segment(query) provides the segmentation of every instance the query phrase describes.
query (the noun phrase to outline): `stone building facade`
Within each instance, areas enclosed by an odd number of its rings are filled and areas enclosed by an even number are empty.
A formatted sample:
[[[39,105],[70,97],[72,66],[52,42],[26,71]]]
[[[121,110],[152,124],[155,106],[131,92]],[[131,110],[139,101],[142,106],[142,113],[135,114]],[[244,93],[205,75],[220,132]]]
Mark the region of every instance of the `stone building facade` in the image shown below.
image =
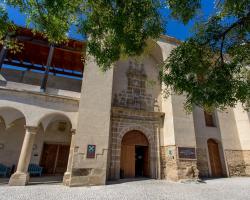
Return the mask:
[[[250,176],[250,114],[239,105],[234,108],[229,108],[225,111],[216,111],[212,114],[207,113],[201,108],[194,106],[192,113],[187,114],[183,106],[186,97],[176,95],[164,96],[164,88],[159,79],[159,67],[179,42],[173,38],[162,36],[152,48],[150,53],[139,58],[131,58],[119,61],[106,73],[101,73],[93,58],[87,59],[84,71],[84,80],[79,80],[49,75],[48,88],[46,92],[40,92],[38,84],[41,78],[40,74],[31,71],[21,72],[15,69],[2,69],[0,87],[0,163],[12,167],[13,173],[9,181],[9,185],[27,185],[29,180],[28,165],[32,163],[45,167],[44,174],[64,175],[63,181],[64,185],[71,186],[100,185],[105,184],[109,180],[119,180],[120,178],[147,177],[155,179],[166,179],[176,181],[184,179],[195,179],[204,177],[237,176]]]

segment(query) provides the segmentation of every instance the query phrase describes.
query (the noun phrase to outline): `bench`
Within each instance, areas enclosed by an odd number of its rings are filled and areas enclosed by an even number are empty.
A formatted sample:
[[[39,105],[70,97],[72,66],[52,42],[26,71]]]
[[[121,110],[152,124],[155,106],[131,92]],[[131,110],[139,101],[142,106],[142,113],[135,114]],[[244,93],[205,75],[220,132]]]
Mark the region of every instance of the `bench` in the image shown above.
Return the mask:
[[[43,167],[40,166],[35,164],[29,164],[28,171],[30,175],[36,175],[41,176],[42,175]]]
[[[6,166],[2,164],[0,164],[0,176],[7,177],[9,177],[11,173],[11,168]]]

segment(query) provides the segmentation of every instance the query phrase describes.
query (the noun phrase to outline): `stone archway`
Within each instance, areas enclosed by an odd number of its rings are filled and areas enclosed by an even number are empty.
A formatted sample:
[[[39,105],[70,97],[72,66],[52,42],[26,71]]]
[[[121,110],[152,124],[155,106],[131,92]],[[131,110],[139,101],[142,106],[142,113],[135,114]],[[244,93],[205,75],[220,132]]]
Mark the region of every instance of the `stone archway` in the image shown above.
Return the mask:
[[[127,133],[126,133],[122,139],[121,149],[120,164],[120,177],[123,178],[146,177],[150,177],[150,169],[149,148],[149,143],[146,137],[142,132],[138,131],[131,131]]]
[[[11,107],[0,107],[0,163],[12,169],[12,173],[16,169],[21,149],[25,133],[25,129],[26,121],[25,115],[19,110],[15,108]]]
[[[207,143],[208,147],[209,159],[211,171],[211,176],[214,177],[222,177],[223,175],[223,171],[221,159],[220,154],[219,148],[219,144],[213,139],[208,139]]]
[[[157,155],[157,144],[155,136],[155,131],[153,127],[149,129],[135,124],[135,125],[126,126],[121,129],[116,133],[114,134],[112,138],[111,157],[109,173],[109,178],[112,180],[116,180],[120,179],[120,160],[121,152],[122,140],[125,134],[132,131],[138,131],[144,134],[148,141],[149,145],[148,149],[149,153],[149,161],[150,159],[149,168],[149,177],[152,178],[156,178],[158,173],[157,169],[157,165],[158,165],[157,159],[159,159]]]
[[[70,123],[70,125],[68,129],[70,134],[68,145],[70,148],[72,129],[72,124],[70,118],[66,115],[62,113],[48,113],[48,114],[41,118],[41,120],[35,120],[35,122],[38,121],[38,123],[33,123],[29,124],[29,123],[25,125],[25,133],[20,154],[16,171],[11,177],[9,181],[9,185],[14,186],[19,186],[28,184],[30,176],[29,169],[29,164],[32,164],[39,165],[40,161],[42,148],[44,141],[45,140],[39,140],[42,139],[38,137],[40,131],[43,134],[50,125],[52,121],[63,120],[69,123]],[[68,171],[68,159],[65,159],[65,166],[63,167],[63,171]],[[58,162],[62,159],[58,158]],[[1,108],[0,110],[0,114],[2,112]],[[63,157],[64,159],[64,156],[60,156]]]
[[[39,159],[35,160],[39,165],[43,167],[43,171],[44,175],[57,175],[62,176],[66,172],[67,168],[72,134],[71,133],[72,124],[70,120],[66,115],[59,113],[53,113],[46,115],[39,121],[40,125],[37,127],[41,127],[39,132],[37,134],[35,143],[38,148],[39,155]]]

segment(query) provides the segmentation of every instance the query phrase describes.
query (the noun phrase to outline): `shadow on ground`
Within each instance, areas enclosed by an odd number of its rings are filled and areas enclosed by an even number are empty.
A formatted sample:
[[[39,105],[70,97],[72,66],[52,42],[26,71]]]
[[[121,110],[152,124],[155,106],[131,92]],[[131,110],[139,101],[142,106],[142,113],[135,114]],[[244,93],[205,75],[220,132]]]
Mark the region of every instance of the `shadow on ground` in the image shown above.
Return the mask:
[[[31,177],[28,185],[44,185],[42,184],[49,185],[58,184],[62,184],[63,178],[63,176],[44,176],[40,177]],[[0,178],[0,185],[8,185],[9,179],[10,178]]]

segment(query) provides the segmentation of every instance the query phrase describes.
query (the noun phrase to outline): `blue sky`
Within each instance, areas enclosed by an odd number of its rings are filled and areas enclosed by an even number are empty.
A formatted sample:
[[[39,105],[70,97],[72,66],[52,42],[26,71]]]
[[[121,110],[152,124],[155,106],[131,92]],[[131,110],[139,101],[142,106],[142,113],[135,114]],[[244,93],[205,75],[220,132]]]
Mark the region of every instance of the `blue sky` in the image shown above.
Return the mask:
[[[184,25],[181,23],[168,17],[167,18],[167,26],[166,31],[167,35],[174,37],[178,38],[176,39],[184,40],[191,36],[192,32],[192,28],[194,24],[194,22],[192,21],[186,25]],[[25,26],[25,16],[19,13],[17,9],[7,7],[9,8],[7,8],[9,15],[10,19],[14,21],[16,24],[20,25]],[[202,0],[202,14],[206,17],[208,17],[214,10],[214,3],[213,5],[214,0]],[[77,39],[81,39],[81,37],[75,33],[73,29],[72,29],[69,36]],[[168,15],[169,11],[167,9],[162,11],[163,14],[164,12],[164,15]]]

